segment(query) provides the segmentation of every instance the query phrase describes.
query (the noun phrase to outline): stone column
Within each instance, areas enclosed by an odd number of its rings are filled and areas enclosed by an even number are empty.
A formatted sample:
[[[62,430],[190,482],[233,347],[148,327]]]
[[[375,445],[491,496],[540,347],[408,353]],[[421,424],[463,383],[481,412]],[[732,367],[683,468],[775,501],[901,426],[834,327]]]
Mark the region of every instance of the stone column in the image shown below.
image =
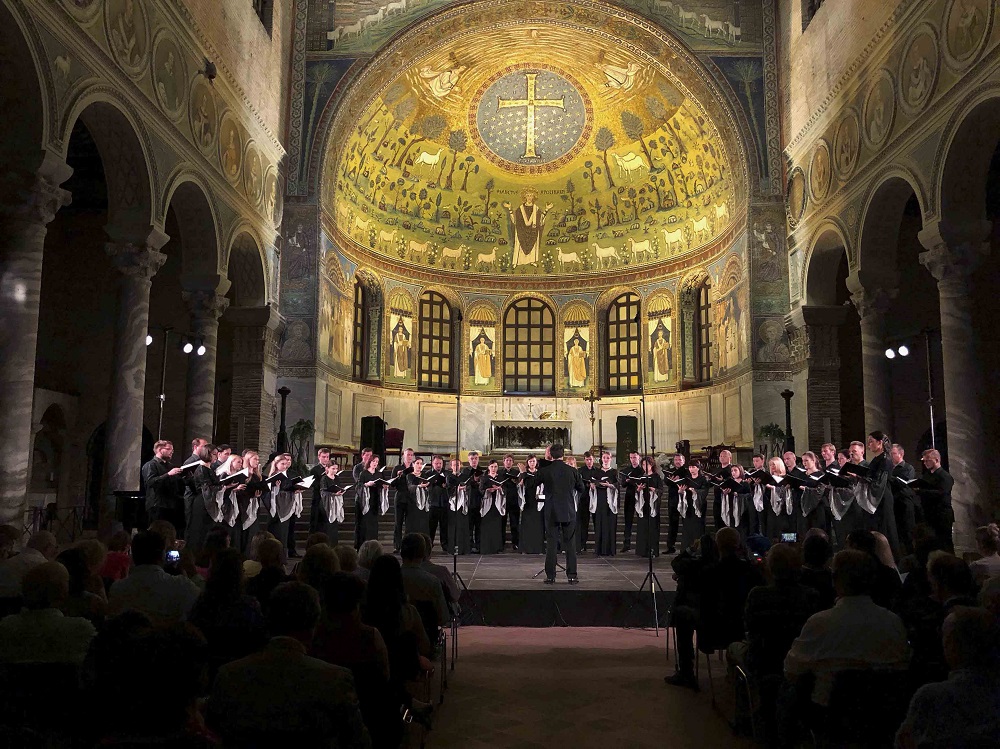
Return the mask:
[[[839,329],[846,319],[846,309],[841,306],[802,306],[792,311],[786,318],[786,326],[792,330],[793,373],[797,368],[805,372],[807,422],[808,426],[806,446],[818,452],[820,445],[828,440],[840,446],[842,440],[841,413]]]
[[[219,319],[229,305],[228,299],[215,289],[183,291],[183,298],[189,308],[191,316],[191,333],[200,339],[205,348],[205,355],[199,356],[196,349],[189,357],[185,418],[186,439],[188,443],[195,438],[200,437],[212,441],[214,437],[214,416],[216,364]]]
[[[847,285],[852,294],[851,299],[860,317],[866,434],[878,430],[892,435],[894,426],[891,393],[891,378],[888,360],[885,355],[886,347],[886,315],[896,291],[871,283],[862,285],[856,272],[847,278]],[[863,436],[845,435],[851,437],[863,439]],[[843,394],[845,398],[852,394]]]
[[[992,517],[991,494],[983,468],[990,464],[981,407],[984,391],[980,360],[977,355],[972,313],[971,278],[989,250],[988,237],[992,227],[988,220],[961,226],[949,226],[940,221],[920,231],[919,238],[926,251],[920,254],[920,261],[937,280],[939,295],[949,471],[954,478],[953,507],[955,514],[954,541],[957,552],[975,550],[974,529]]]
[[[44,242],[48,226],[59,209],[70,203],[70,193],[58,187],[73,171],[63,162],[47,155],[40,170],[25,181],[23,190],[13,186],[17,176],[7,175],[3,187],[11,191],[0,206],[0,339],[0,523],[8,523],[20,527],[24,520],[32,433],[32,414],[36,351]]]
[[[143,243],[111,242],[106,245],[106,250],[114,265],[120,272],[111,383],[109,413],[107,422],[103,498],[99,524],[102,535],[108,535],[113,525],[115,504],[114,491],[139,489],[140,477],[147,347],[144,341],[148,332],[151,279],[168,258],[157,250],[167,241],[166,235],[156,232]]]
[[[272,305],[254,308],[232,308],[225,313],[225,320],[233,326],[233,352],[231,432],[227,440],[243,449],[255,449],[266,455],[271,451],[274,432],[272,415],[277,385],[277,368],[280,336],[284,327],[284,320]]]

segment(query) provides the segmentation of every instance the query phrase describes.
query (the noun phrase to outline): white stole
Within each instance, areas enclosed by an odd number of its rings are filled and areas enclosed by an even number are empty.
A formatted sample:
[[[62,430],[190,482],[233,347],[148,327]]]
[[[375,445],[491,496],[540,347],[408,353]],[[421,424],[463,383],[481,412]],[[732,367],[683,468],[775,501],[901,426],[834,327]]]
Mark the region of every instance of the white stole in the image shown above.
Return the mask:
[[[608,490],[608,508],[613,516],[618,514],[618,489],[614,487],[609,488],[605,486],[600,487]],[[590,514],[593,515],[597,510],[597,503],[598,493],[596,484],[590,484]]]
[[[247,513],[242,525],[242,530],[246,531],[253,526],[257,519],[258,512],[260,507],[260,502],[258,496],[250,496],[248,504]]]
[[[426,511],[428,508],[428,488],[422,488],[418,486],[415,490],[416,507],[420,511]]]
[[[756,511],[759,513],[763,512],[764,508],[763,499],[763,485],[755,483],[753,489],[753,503]]]
[[[343,523],[344,519],[343,491],[339,492],[321,491],[321,497],[322,507],[329,523]]]
[[[776,486],[770,486],[771,492],[770,504],[775,515],[781,515],[784,508],[785,514],[791,516],[793,513],[793,505],[791,493],[788,487]]]
[[[654,518],[658,516],[658,493],[656,489],[648,488],[649,495],[650,517]],[[644,502],[643,500],[645,492],[637,492],[635,507],[638,518],[644,518],[643,509]]]
[[[503,517],[506,513],[506,500],[504,491],[501,486],[498,491],[494,492],[487,491],[484,494],[480,511],[481,517],[485,517],[493,505],[495,505],[499,514]]]
[[[459,485],[455,497],[449,497],[449,507],[451,511],[461,511],[463,515],[468,515],[469,507],[467,489],[465,485]]]
[[[702,512],[697,491],[692,489],[681,489],[678,494],[678,510],[681,518],[686,517],[689,505],[688,493],[692,494],[690,504],[693,508],[696,517],[701,518]]]
[[[722,503],[721,510],[721,517],[726,527],[736,527],[742,518],[743,510],[740,494],[734,491],[721,494]]]

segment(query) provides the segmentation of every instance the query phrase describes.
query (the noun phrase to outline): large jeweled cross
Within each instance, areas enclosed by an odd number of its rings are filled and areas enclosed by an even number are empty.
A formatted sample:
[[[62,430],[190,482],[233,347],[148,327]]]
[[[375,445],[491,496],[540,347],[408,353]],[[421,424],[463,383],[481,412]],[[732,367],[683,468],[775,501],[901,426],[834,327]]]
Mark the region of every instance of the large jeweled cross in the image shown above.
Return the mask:
[[[565,109],[564,98],[554,99],[536,99],[536,80],[539,73],[526,73],[527,85],[527,95],[525,99],[504,100],[499,97],[497,111],[507,108],[527,107],[526,146],[522,158],[537,158],[535,136],[535,108],[544,106]]]

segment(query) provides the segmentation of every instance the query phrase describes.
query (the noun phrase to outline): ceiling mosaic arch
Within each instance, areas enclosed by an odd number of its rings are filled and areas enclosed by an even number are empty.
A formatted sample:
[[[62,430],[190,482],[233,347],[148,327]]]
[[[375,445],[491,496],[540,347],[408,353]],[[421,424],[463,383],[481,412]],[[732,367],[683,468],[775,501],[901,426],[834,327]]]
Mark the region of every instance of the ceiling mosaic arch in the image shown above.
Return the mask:
[[[386,46],[343,95],[330,127],[320,184],[324,229],[340,249],[359,263],[420,279],[508,289],[525,285],[548,290],[598,277],[602,286],[708,261],[722,254],[745,225],[748,159],[737,120],[710,74],[688,49],[661,29],[618,9],[582,2],[544,3],[489,1],[442,12]]]

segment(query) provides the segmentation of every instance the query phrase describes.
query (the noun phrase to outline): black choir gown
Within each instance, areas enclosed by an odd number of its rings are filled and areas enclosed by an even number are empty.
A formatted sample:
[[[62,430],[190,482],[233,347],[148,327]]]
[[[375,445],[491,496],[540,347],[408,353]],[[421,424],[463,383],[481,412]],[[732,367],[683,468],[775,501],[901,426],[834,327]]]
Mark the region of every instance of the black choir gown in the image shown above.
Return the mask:
[[[497,505],[497,500],[504,501],[504,494],[502,486],[499,491],[491,492],[492,500],[486,514],[481,516],[481,538],[480,553],[484,555],[500,553],[503,547],[503,518]],[[487,503],[486,488],[488,484],[488,477],[484,476],[480,484],[483,495],[482,504],[484,508]]]
[[[637,510],[634,522],[637,528],[635,552],[638,557],[643,558],[647,557],[652,549],[653,556],[659,556],[660,550],[660,519],[663,508],[663,500],[666,493],[663,479],[656,474],[644,477],[646,481],[646,486],[643,490],[640,498],[641,516]],[[650,515],[650,508],[651,502],[656,514],[655,517]]]
[[[523,490],[525,501],[520,517],[520,538],[519,548],[522,554],[540,554],[544,553],[543,513],[538,510],[537,490],[539,485],[538,473],[525,471],[520,474],[520,479],[523,484]]]
[[[795,509],[794,504],[788,501],[791,496],[792,489],[788,486],[769,486],[764,486],[763,501],[764,505],[762,525],[762,533],[772,541],[780,540],[782,534],[796,531]],[[791,513],[788,511],[791,504]]]
[[[467,501],[464,508],[458,507],[458,485],[449,489],[449,510],[448,514],[449,544],[448,552],[452,553],[457,545],[457,553],[461,555],[469,554],[471,546],[470,525],[470,510]]]
[[[318,479],[320,483],[320,495],[321,505],[319,512],[317,530],[328,535],[330,545],[335,547],[339,542],[339,534],[343,519],[343,505],[346,488],[340,479],[341,473],[338,473],[332,478],[324,474]]]
[[[597,503],[593,516],[595,545],[594,550],[595,556],[614,556],[616,552],[617,512],[617,505],[622,499],[625,493],[619,493],[615,496],[616,506],[613,511],[610,504],[612,495],[608,488],[598,484],[595,488]],[[618,480],[618,474],[616,469],[610,468],[606,471],[602,468],[597,468],[594,474],[596,478],[607,476],[606,483],[610,483],[617,488]]]
[[[254,535],[265,527],[264,519],[268,510],[264,505],[269,496],[268,490],[261,477],[251,474],[250,482],[248,481],[244,490],[235,493],[236,499],[239,509],[236,523],[231,532],[231,546],[238,549],[245,557],[248,555],[251,541]]]
[[[265,510],[269,515],[267,523],[267,530],[283,543],[288,537],[288,530],[293,517],[301,513],[301,497],[296,498],[296,493],[300,491],[295,489],[295,485],[302,479],[295,474],[290,475],[274,482],[269,493],[265,495],[264,500],[267,504]]]
[[[822,529],[830,538],[832,533],[832,527],[830,511],[828,504],[828,489],[824,486],[819,488],[813,488],[805,487],[797,491],[798,498],[795,504],[797,530],[799,542],[803,541],[807,532],[812,528]],[[824,475],[824,471],[818,471],[807,476],[812,479],[818,479]]]
[[[367,512],[364,511],[363,499],[359,498],[359,507],[361,530],[361,542],[378,539],[379,521],[381,510],[382,489],[380,484],[370,487],[364,486],[368,482],[382,477],[367,470],[361,470],[358,491],[363,495],[367,489],[369,497]]]
[[[428,490],[423,490],[424,506],[422,510],[418,505],[417,488],[424,479],[411,473],[406,478],[409,485],[409,506],[405,523],[406,534],[419,533],[429,535],[430,511]]]
[[[222,527],[221,514],[217,506],[217,494],[220,484],[213,470],[206,465],[200,465],[192,470],[190,474],[186,479],[194,493],[194,500],[192,504],[190,521],[186,531],[186,546],[196,553],[200,552],[204,546],[208,534],[213,528]]]
[[[689,549],[705,534],[706,524],[708,483],[704,476],[700,476],[696,479],[689,476],[686,484],[687,488],[686,495],[687,504],[686,511],[681,514],[682,528],[682,548]],[[680,502],[682,494],[678,491],[678,501]]]

